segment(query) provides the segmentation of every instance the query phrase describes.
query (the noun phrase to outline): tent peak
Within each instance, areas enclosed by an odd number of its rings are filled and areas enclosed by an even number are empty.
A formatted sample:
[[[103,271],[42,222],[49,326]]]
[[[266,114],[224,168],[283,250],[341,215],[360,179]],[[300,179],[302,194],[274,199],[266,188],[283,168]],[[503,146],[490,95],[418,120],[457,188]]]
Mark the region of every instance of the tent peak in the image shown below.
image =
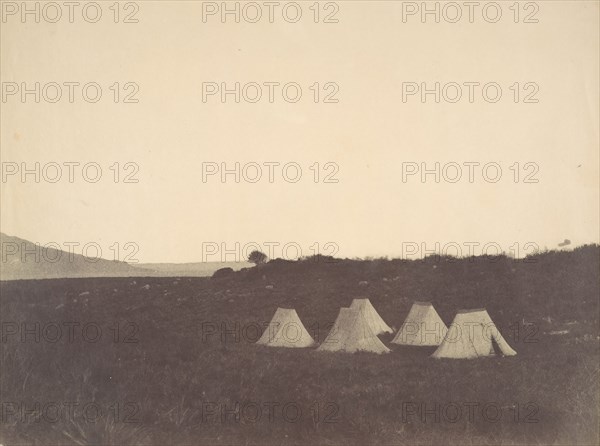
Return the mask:
[[[466,309],[460,310],[456,313],[459,314],[475,313],[480,312],[486,312],[487,314],[487,310],[484,308],[480,308],[478,309]]]

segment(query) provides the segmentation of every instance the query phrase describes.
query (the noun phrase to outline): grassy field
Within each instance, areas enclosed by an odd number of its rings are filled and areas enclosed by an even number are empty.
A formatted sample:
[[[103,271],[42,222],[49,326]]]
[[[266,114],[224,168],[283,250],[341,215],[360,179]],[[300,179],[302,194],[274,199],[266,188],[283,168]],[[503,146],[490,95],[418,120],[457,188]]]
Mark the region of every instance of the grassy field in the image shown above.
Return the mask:
[[[499,258],[402,260],[273,262],[221,278],[112,278],[1,282],[2,360],[0,377],[2,410],[0,443],[47,445],[231,445],[454,444],[458,445],[533,444],[599,444],[599,247],[590,245],[571,252],[548,252],[528,261]],[[341,306],[348,306],[355,297],[367,297],[390,326],[399,329],[414,300],[430,300],[448,325],[458,309],[485,307],[518,356],[468,360],[433,360],[430,349],[390,346],[391,335],[382,338],[393,351],[388,355],[323,353],[312,350],[272,349],[253,345],[278,306],[296,308],[302,321],[317,341],[323,341]]]

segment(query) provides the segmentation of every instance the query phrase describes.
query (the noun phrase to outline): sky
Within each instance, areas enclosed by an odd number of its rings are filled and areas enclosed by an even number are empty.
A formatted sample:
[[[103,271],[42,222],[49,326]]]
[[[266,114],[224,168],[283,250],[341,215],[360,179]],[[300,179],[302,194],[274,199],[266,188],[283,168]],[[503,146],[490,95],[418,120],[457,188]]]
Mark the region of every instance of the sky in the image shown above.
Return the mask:
[[[68,7],[40,9],[39,24],[34,14],[21,15],[20,2],[4,2],[0,34],[2,96],[0,126],[2,172],[0,224],[2,232],[35,242],[100,246],[104,258],[145,262],[237,261],[256,246],[273,257],[293,258],[318,253],[347,257],[419,257],[433,250],[466,255],[503,251],[521,256],[537,248],[553,249],[567,238],[571,246],[599,242],[599,3],[591,1],[551,1],[510,9],[513,2],[500,2],[500,18],[493,6],[470,11],[459,1],[460,19],[455,20],[457,8],[440,2],[439,24],[432,13],[422,18],[419,2],[364,1],[279,3],[271,19],[264,3],[239,3],[239,24],[234,14],[221,16],[221,2],[153,1],[120,3],[116,18],[113,2],[99,2],[101,17],[93,6],[74,10],[70,24]],[[23,88],[34,91],[39,82],[39,103],[33,93],[21,95]],[[239,82],[239,103],[234,92],[221,96],[223,88],[233,92]],[[434,91],[439,82],[439,103]]]

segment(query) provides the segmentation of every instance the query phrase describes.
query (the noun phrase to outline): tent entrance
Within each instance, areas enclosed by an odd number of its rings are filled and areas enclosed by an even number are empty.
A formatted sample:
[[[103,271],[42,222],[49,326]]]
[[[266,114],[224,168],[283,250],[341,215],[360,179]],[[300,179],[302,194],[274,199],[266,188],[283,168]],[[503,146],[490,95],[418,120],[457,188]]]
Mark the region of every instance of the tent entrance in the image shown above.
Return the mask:
[[[491,342],[492,346],[492,350],[495,356],[503,356],[503,353],[494,337],[492,337]]]

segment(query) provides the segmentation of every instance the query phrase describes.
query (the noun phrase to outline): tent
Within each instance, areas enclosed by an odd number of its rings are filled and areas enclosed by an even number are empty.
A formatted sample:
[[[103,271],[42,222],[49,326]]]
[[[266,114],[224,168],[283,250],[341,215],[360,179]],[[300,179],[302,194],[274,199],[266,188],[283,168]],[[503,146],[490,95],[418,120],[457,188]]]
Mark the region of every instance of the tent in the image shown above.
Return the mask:
[[[458,312],[449,328],[445,337],[438,349],[433,353],[432,357],[437,358],[470,358],[495,356],[494,343],[503,356],[512,356],[517,354],[508,344],[504,339],[493,322],[485,309],[477,309],[475,310],[463,310]]]
[[[300,320],[295,309],[290,309],[278,308],[268,326],[260,338],[256,343],[262,345],[273,347],[302,348],[316,345],[314,341]]]
[[[432,304],[428,302],[415,302],[412,306],[406,319],[401,328],[395,337],[391,342],[395,344],[405,345],[426,346],[433,346],[440,345],[448,330],[445,324],[436,311]]]
[[[384,333],[392,333],[393,331],[385,322],[377,312],[371,303],[369,299],[353,299],[353,300],[350,306],[351,309],[355,309],[361,311],[365,320],[372,332],[376,335]]]
[[[318,349],[320,351],[339,351],[352,353],[359,351],[371,352],[380,354],[389,352],[390,351],[372,331],[366,321],[362,312],[356,309],[342,307],[329,334]]]

